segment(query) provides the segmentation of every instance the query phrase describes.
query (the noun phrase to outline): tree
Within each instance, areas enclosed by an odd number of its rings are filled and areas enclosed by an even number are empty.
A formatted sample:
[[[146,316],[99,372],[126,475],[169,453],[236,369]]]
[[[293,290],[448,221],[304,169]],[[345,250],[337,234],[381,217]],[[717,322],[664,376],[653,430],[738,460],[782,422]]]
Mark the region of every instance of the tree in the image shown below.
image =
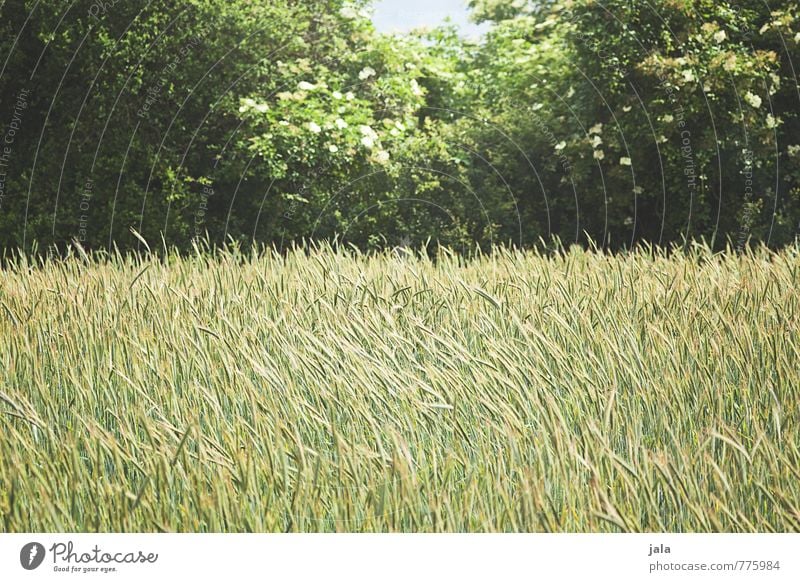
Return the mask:
[[[768,10],[763,3],[709,1],[638,3],[615,1],[598,3],[587,0],[542,3],[485,0],[473,2],[479,18],[497,20],[477,62],[475,84],[484,88],[481,97],[491,115],[527,153],[539,169],[537,180],[550,205],[526,200],[533,213],[531,222],[541,232],[546,221],[555,233],[570,240],[583,231],[610,246],[626,246],[640,240],[664,243],[705,235],[720,245],[731,239],[741,245],[749,237],[776,245],[793,241],[798,223],[797,117],[799,93],[791,64],[798,56],[797,4],[783,1]],[[504,174],[519,192],[533,192],[530,172],[508,141],[499,151],[491,132],[480,139],[504,162]]]

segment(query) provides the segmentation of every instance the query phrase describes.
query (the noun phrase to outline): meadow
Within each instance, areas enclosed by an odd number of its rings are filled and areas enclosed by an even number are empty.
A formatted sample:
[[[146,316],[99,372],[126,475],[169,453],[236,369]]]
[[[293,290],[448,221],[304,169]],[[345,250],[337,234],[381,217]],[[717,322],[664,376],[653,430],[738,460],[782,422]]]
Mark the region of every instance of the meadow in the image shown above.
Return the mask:
[[[0,531],[355,532],[417,531],[680,532],[800,531],[800,248],[715,254],[703,247],[669,252],[646,249],[616,255],[573,249],[554,253],[502,250],[465,259],[444,251],[432,258],[402,251],[369,254],[318,247],[285,253],[223,251],[190,255],[89,257],[79,253],[65,260],[16,260],[0,273]]]

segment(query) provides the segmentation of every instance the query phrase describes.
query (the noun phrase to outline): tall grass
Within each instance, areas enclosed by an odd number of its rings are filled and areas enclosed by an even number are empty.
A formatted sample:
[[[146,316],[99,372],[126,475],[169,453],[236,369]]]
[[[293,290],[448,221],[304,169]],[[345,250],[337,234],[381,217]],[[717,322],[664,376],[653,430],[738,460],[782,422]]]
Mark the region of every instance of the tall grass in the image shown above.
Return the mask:
[[[717,255],[701,249],[671,255],[645,250],[618,257],[576,250],[553,255],[504,251],[465,260],[443,253],[437,260],[390,253],[368,256],[323,249],[245,256],[232,252],[185,257],[89,259],[81,256],[34,265],[20,259],[0,276],[0,530],[13,531],[800,531],[800,250]]]

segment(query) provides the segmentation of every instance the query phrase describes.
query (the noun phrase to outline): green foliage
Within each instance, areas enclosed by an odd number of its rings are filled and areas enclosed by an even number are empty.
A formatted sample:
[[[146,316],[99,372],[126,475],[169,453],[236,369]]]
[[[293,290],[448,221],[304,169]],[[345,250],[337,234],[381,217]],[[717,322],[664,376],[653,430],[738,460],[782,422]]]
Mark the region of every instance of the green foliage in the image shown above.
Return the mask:
[[[204,0],[177,2],[162,0],[145,4],[77,2],[68,7],[59,2],[6,2],[2,7],[2,54],[10,57],[0,83],[4,117],[10,117],[15,93],[24,88],[32,94],[14,148],[1,228],[3,246],[17,246],[35,241],[62,243],[75,238],[86,246],[127,245],[135,242],[127,230],[132,226],[154,241],[163,233],[169,241],[185,246],[197,233],[224,222],[239,178],[220,166],[247,153],[236,148],[241,97],[275,90],[286,78],[279,62],[296,63],[351,51],[354,44],[341,33],[365,28],[363,19],[352,21],[342,2],[264,2]],[[214,179],[218,168],[224,179]]]
[[[551,236],[620,249],[642,241],[661,243],[704,237],[719,248],[731,239],[739,249],[750,239],[777,246],[793,241],[800,223],[800,98],[792,62],[800,62],[797,2],[678,2],[473,0],[474,18],[494,24],[481,43],[464,40],[449,28],[398,37],[376,34],[363,3],[338,0],[289,1],[156,0],[142,4],[11,0],[0,5],[0,121],[18,126],[0,176],[0,248],[61,245],[77,238],[85,247],[139,246],[131,227],[148,239],[188,248],[194,239],[285,244],[307,238],[340,240],[367,248],[433,241],[459,248],[503,242],[526,245]]]
[[[584,240],[581,232],[614,247],[642,240],[661,242],[706,237],[723,246],[727,238],[743,244],[748,237],[777,245],[793,241],[799,221],[797,139],[800,133],[797,85],[791,62],[799,59],[800,27],[796,2],[773,3],[771,13],[762,3],[701,1],[641,3],[577,0],[548,3],[487,1],[474,3],[480,17],[499,20],[476,59],[474,86],[481,88],[476,101],[498,125],[508,128],[509,139],[498,152],[492,131],[476,139],[497,158],[514,190],[528,194],[523,208],[540,234],[544,226],[566,239]],[[518,144],[538,168],[535,181],[518,158]],[[549,200],[538,201],[531,194],[538,191]]]

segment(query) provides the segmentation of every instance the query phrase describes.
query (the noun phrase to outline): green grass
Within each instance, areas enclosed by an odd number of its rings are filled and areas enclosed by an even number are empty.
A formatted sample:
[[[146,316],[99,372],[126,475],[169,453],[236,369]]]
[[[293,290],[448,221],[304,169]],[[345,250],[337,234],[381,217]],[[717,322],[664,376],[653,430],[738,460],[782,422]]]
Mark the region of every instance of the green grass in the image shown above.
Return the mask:
[[[92,260],[80,257],[34,265],[20,260],[0,276],[0,531],[800,531],[800,251],[795,248],[776,253],[714,255],[702,249],[671,255],[643,251],[618,257],[575,250],[553,256],[502,251],[465,261],[443,254],[438,261],[390,254],[364,256],[322,249],[288,255],[219,253],[214,256]]]

